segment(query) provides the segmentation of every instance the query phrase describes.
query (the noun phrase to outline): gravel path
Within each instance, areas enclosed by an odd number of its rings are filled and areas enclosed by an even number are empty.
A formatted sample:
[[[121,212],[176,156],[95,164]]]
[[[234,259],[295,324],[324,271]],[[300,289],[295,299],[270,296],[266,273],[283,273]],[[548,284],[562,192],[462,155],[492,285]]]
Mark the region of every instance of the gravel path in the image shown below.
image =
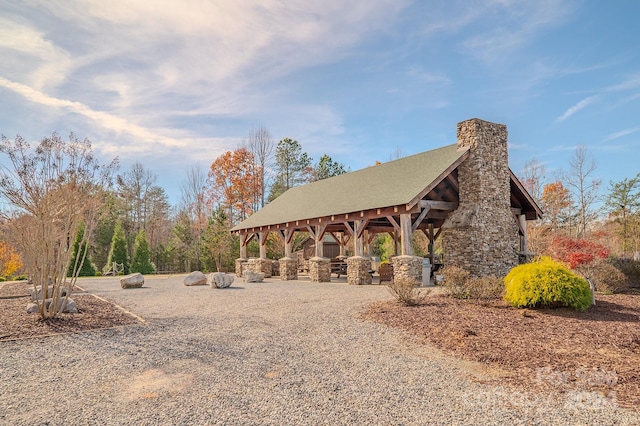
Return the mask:
[[[455,424],[465,425],[514,424],[568,424],[629,425],[640,424],[640,415],[608,405],[607,400],[591,394],[571,394],[560,400],[470,381],[471,374],[484,374],[481,367],[444,356],[431,348],[415,344],[397,331],[357,319],[357,314],[370,302],[391,297],[383,286],[350,286],[338,283],[283,282],[275,279],[256,284],[240,282],[226,290],[182,286],[183,275],[168,278],[146,277],[145,288],[121,290],[116,278],[81,279],[80,287],[113,301],[147,320],[145,324],[101,331],[0,343],[0,424],[15,425],[61,424],[138,425],[201,425],[205,424],[244,425],[315,425],[354,424],[384,425]]]

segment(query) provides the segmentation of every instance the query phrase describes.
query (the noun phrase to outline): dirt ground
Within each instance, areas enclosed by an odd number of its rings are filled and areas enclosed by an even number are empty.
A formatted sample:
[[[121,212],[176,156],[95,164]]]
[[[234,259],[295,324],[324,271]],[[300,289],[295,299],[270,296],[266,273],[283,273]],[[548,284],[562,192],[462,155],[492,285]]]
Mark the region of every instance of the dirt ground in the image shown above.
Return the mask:
[[[31,299],[28,295],[28,284],[24,282],[4,283],[0,290],[0,337],[0,341],[43,336],[55,334],[77,332],[140,323],[138,318],[120,309],[113,304],[107,301],[81,291],[74,292],[71,297],[76,301],[79,312],[75,314],[61,314],[59,318],[42,322],[37,314],[28,314],[25,310]]]
[[[617,404],[627,408],[640,409],[640,293],[633,294],[597,295],[596,305],[581,313],[568,308],[544,309],[516,309],[501,301],[482,303],[441,296],[427,298],[423,306],[407,307],[394,301],[375,303],[363,316],[367,319],[405,330],[423,341],[459,358],[484,363],[496,370],[495,383],[505,383],[526,389],[535,389],[548,392],[599,392]]]
[[[640,409],[640,293],[632,294],[598,295],[596,305],[581,313],[566,308],[550,309],[515,309],[500,301],[481,303],[440,296],[429,297],[421,306],[407,307],[393,301],[380,302],[373,305],[363,314],[363,318],[401,329],[455,357],[487,364],[495,374],[486,383],[510,385],[521,389],[554,392],[597,391],[619,405],[631,409]],[[43,322],[35,315],[26,313],[26,306],[29,301],[27,283],[5,283],[0,289],[0,341],[121,326],[140,323],[140,319],[122,310],[110,302],[79,291],[72,295],[80,310],[79,314],[63,314],[57,319]]]

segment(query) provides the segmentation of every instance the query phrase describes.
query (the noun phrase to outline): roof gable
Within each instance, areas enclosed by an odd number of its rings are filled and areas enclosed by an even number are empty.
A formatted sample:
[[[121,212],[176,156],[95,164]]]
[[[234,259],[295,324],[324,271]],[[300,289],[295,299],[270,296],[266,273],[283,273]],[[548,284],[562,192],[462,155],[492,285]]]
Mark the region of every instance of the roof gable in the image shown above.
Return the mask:
[[[232,229],[232,231],[258,227],[379,208],[408,204],[415,200],[422,192],[445,174],[453,164],[459,162],[467,150],[459,150],[456,144],[447,146],[341,175],[292,188]]]

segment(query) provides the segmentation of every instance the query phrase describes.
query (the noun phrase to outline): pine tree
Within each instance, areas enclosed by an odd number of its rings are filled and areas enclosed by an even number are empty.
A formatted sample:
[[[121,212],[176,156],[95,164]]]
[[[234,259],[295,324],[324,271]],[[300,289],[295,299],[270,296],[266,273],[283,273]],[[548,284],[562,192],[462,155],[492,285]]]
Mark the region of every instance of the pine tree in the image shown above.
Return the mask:
[[[155,265],[151,262],[149,247],[145,232],[142,228],[135,239],[133,258],[131,266],[131,272],[138,272],[142,274],[151,274],[155,272]]]
[[[89,257],[87,243],[84,239],[85,225],[81,224],[78,228],[72,249],[72,253],[68,270],[67,275],[69,277],[73,276],[74,268],[79,270],[78,276],[95,276],[96,270]],[[78,265],[76,268],[76,261]]]
[[[129,262],[127,252],[127,244],[122,222],[118,221],[115,226],[114,233],[112,238],[108,261],[106,268],[112,268],[113,263],[122,264],[123,268],[124,274],[129,274]]]

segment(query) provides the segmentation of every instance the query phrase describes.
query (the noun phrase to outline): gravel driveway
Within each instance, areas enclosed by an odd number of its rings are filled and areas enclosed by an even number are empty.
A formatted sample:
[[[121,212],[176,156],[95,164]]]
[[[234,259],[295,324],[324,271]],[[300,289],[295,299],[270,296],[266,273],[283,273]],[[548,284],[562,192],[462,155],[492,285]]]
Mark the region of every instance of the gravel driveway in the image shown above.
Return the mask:
[[[138,425],[259,425],[354,424],[382,425],[457,424],[470,425],[503,424],[640,424],[640,415],[608,405],[607,400],[591,394],[571,394],[560,400],[482,384],[470,376],[487,374],[480,365],[460,362],[439,353],[435,349],[415,344],[400,332],[356,318],[369,302],[390,298],[386,288],[378,286],[350,286],[340,283],[284,282],[274,279],[261,283],[236,282],[232,288],[220,290],[205,286],[183,287],[183,276],[147,277],[144,288],[122,290],[115,278],[84,279],[78,284],[90,292],[113,301],[147,320],[145,324],[100,331],[0,343],[0,424],[14,425],[61,424]]]

